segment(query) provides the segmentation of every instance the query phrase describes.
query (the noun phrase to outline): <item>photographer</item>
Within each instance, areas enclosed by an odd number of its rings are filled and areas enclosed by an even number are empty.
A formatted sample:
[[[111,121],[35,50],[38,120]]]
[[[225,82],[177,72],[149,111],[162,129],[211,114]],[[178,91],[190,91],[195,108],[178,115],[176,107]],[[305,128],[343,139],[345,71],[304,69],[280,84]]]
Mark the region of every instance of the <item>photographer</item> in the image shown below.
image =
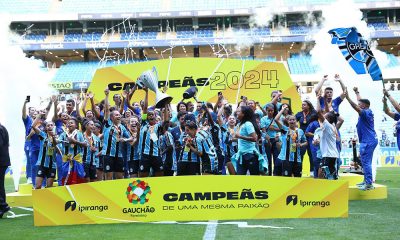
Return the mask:
[[[0,123],[0,218],[2,218],[4,214],[10,210],[10,208],[6,202],[5,183],[4,185],[5,179],[5,174],[7,169],[10,165],[9,146],[9,137],[7,129]]]

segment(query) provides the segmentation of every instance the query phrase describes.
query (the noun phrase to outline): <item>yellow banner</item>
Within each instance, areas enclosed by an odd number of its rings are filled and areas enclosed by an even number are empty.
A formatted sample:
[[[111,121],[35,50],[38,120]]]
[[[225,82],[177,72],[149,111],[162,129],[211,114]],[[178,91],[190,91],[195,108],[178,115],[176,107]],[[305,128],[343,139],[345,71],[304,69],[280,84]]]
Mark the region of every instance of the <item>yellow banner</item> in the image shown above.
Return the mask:
[[[275,90],[281,90],[285,98],[282,102],[291,103],[293,112],[301,111],[301,100],[296,88],[291,79],[289,74],[282,63],[246,60],[211,58],[175,58],[121,65],[98,69],[95,74],[88,90],[96,94],[94,96],[96,103],[104,99],[104,90],[107,86],[111,92],[109,101],[112,101],[112,95],[120,93],[129,86],[133,87],[133,84],[140,75],[145,71],[156,67],[159,79],[159,89],[168,84],[168,89],[167,93],[173,97],[173,103],[181,102],[183,92],[191,86],[196,86],[199,90],[197,96],[199,101],[217,102],[218,97],[217,93],[221,91],[226,99],[233,104],[239,102],[241,96],[246,96],[250,99],[257,101],[264,104],[271,100],[271,92]],[[134,95],[132,101],[141,101],[144,97],[144,91],[138,91]],[[154,105],[155,98],[154,93],[150,91],[149,104]]]
[[[340,181],[317,180],[308,178],[294,178],[255,176],[211,176],[159,177],[135,179],[125,179],[90,183],[44,189],[33,191],[34,225],[39,226],[85,224],[125,223],[130,222],[215,220],[256,219],[281,218],[313,218],[348,217],[348,181]]]

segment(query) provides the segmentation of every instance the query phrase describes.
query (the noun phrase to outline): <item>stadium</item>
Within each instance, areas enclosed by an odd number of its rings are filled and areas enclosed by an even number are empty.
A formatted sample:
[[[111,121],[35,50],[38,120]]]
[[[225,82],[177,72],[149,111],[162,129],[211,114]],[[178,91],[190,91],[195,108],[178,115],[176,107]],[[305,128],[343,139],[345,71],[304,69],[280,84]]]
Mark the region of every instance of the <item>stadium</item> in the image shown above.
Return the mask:
[[[173,237],[179,239],[263,239],[267,238],[330,239],[338,238],[397,239],[399,231],[395,224],[399,216],[400,185],[399,174],[400,158],[398,142],[398,122],[389,114],[398,112],[390,98],[400,101],[400,2],[385,0],[308,0],[203,0],[113,0],[0,0],[1,31],[0,44],[4,45],[4,55],[0,61],[2,76],[0,122],[9,130],[11,167],[6,169],[5,184],[8,204],[13,208],[0,219],[2,239],[36,239],[42,237],[69,239],[85,238],[94,239],[126,239],[138,236],[145,239],[165,239]],[[193,102],[210,102],[218,106],[220,91],[236,112],[244,97],[259,105],[257,110],[267,109],[275,90],[283,93],[282,103],[290,106],[294,113],[302,111],[302,102],[309,101],[316,109],[319,101],[317,90],[323,82],[322,89],[331,88],[335,97],[343,95],[340,115],[344,120],[340,126],[339,179],[345,186],[312,179],[311,159],[303,162],[301,179],[279,190],[280,177],[258,177],[264,185],[248,184],[245,176],[240,176],[224,189],[215,187],[215,182],[226,176],[213,176],[203,182],[199,180],[188,181],[185,191],[196,191],[191,194],[181,193],[174,186],[185,182],[185,177],[155,177],[142,177],[138,180],[126,179],[80,184],[62,187],[32,190],[32,184],[26,183],[26,158],[21,134],[25,134],[21,120],[21,109],[27,95],[38,109],[45,108],[50,100],[48,112],[62,115],[61,109],[68,109],[68,100],[76,100],[79,113],[79,102],[89,101],[88,94],[93,93],[91,107],[103,101],[106,87],[112,96],[139,92],[131,98],[136,104],[150,96],[149,107],[155,109],[161,93],[173,96],[170,108],[179,110],[183,92],[198,96]],[[378,143],[372,158],[372,172],[375,188],[370,191],[360,191],[355,185],[364,179],[355,169],[356,158],[360,158],[361,145],[356,127],[358,115],[344,97],[356,98],[358,91],[369,99],[373,113],[372,120]],[[376,81],[369,70],[361,77],[341,48],[335,45],[333,39],[337,36],[327,31],[338,28],[353,28],[368,41],[367,50],[371,52],[381,71],[380,79]],[[138,216],[138,206],[152,202],[158,195],[156,185],[162,186],[165,216],[153,218],[151,208],[139,208],[149,216],[145,221]],[[119,194],[111,183],[124,180],[121,193],[124,200],[129,199],[130,206],[124,208],[121,220],[115,214],[103,215],[119,205],[106,197]],[[148,84],[149,94],[136,86],[144,71],[154,68],[158,79],[153,92]],[[258,199],[271,198],[267,205],[251,205],[252,201],[230,205],[232,199],[242,200],[246,189]],[[285,207],[297,204],[297,188],[310,196],[317,193],[322,195],[305,201],[300,197],[298,206],[308,210],[287,210],[275,202],[286,202]],[[90,201],[85,205],[74,199],[64,198],[73,191],[80,191]],[[346,192],[344,209],[328,206],[335,201],[341,201],[344,187]],[[141,188],[143,198],[135,200],[135,189]],[[51,95],[55,95],[60,107],[52,107]],[[222,74],[227,84],[222,87],[217,74]],[[60,213],[53,209],[60,201],[63,209]],[[163,107],[158,113],[159,117],[169,109]],[[347,88],[341,88],[342,81],[334,74],[339,74]],[[202,207],[190,201],[207,202]],[[98,221],[91,211],[104,217]],[[67,215],[77,208],[79,215]],[[258,77],[253,86],[251,82],[255,73]],[[195,93],[189,92],[189,87],[197,87]],[[270,212],[255,212],[258,207]],[[382,103],[382,98],[388,98],[389,104]],[[196,213],[197,207],[207,211]],[[218,202],[218,196],[223,199],[223,205]],[[153,169],[149,175],[158,176]],[[273,208],[274,203],[283,209]]]

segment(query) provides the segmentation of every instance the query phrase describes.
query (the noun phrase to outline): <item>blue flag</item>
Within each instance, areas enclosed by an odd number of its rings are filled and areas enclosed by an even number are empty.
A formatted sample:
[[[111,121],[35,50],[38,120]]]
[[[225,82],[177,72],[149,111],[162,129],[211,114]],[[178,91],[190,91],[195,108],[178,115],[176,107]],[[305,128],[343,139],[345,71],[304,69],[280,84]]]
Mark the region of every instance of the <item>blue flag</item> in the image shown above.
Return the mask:
[[[328,32],[331,35],[332,39],[331,43],[337,45],[345,58],[353,69],[357,74],[369,74],[374,81],[379,80],[383,80],[382,73],[374,56],[370,49],[368,41],[364,39],[354,26],[351,28],[339,28],[333,29]]]

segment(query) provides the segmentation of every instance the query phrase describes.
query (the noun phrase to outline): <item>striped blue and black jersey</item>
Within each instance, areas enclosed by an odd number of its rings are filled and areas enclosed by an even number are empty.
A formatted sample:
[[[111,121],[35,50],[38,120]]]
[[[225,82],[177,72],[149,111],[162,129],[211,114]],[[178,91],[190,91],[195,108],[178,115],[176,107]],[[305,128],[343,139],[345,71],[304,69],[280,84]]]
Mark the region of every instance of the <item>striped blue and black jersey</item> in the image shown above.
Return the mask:
[[[218,160],[215,147],[213,143],[212,137],[210,133],[209,132],[204,130],[200,130],[196,135],[196,141],[200,144],[202,149],[203,149],[203,156],[206,154],[210,160],[211,169],[214,170],[218,165]]]
[[[188,136],[187,134],[183,133],[182,135],[181,133],[180,142],[182,146],[183,146],[179,155],[179,161],[188,162],[199,162],[201,161],[200,157],[189,148],[190,147],[185,146],[185,140]],[[199,152],[203,152],[202,144],[201,139],[200,139],[196,137],[192,139],[192,144]]]
[[[61,148],[60,148],[63,155],[69,155],[69,154],[74,157],[75,156],[82,153],[83,150],[82,147],[77,144],[73,144],[68,142],[68,133],[64,132],[60,135],[59,140],[60,144],[61,142]],[[84,142],[84,140],[83,136],[81,132],[77,130],[76,130],[71,134],[69,134],[69,136],[73,137],[76,140],[80,142]]]
[[[99,165],[99,159],[97,155],[99,153],[100,145],[100,140],[97,136],[92,133],[91,135],[87,136],[84,133],[84,140],[87,144],[88,145],[87,147],[83,147],[83,152],[82,159],[83,163],[89,164],[89,165],[98,167]],[[91,146],[97,149],[94,151],[91,150]]]
[[[139,145],[139,153],[141,154],[145,154],[151,156],[160,156],[159,141],[161,129],[161,123],[158,123],[154,125],[150,125],[147,121],[142,121],[142,124],[140,132]]]
[[[162,160],[164,164],[168,157],[168,160],[172,158],[172,162],[173,164],[172,169],[175,170],[176,170],[177,163],[176,161],[175,146],[173,137],[171,133],[170,132],[166,132],[166,134],[160,136],[160,148],[161,152],[164,152],[164,154],[162,154]],[[165,150],[168,148],[170,148],[169,150]]]
[[[236,125],[234,129],[230,129],[229,127],[224,124],[221,128],[222,137],[223,145],[223,149],[225,156],[226,156],[230,159],[238,150],[238,146],[237,142],[232,141],[232,135],[235,130],[236,132]]]
[[[220,126],[217,124],[215,123],[209,127],[208,130],[208,131],[211,136],[212,142],[216,149],[222,148],[222,136]]]
[[[132,145],[133,142],[127,143],[126,142],[127,150],[127,160],[130,161],[134,161],[139,160],[139,145],[138,141],[135,141],[137,142]],[[132,133],[131,135],[133,135]],[[137,135],[136,137],[138,137]]]
[[[113,124],[111,120],[109,120],[105,122],[105,123],[103,131],[103,144],[102,155],[104,156],[117,157],[115,156],[122,158],[123,156],[122,145],[119,140],[121,138],[130,138],[130,134],[128,130],[121,124],[117,126]]]
[[[40,144],[40,148],[37,162],[36,163],[37,166],[41,166],[43,167],[56,169],[56,147],[58,146],[53,146],[53,144],[46,133],[42,131],[40,131],[39,136]]]

